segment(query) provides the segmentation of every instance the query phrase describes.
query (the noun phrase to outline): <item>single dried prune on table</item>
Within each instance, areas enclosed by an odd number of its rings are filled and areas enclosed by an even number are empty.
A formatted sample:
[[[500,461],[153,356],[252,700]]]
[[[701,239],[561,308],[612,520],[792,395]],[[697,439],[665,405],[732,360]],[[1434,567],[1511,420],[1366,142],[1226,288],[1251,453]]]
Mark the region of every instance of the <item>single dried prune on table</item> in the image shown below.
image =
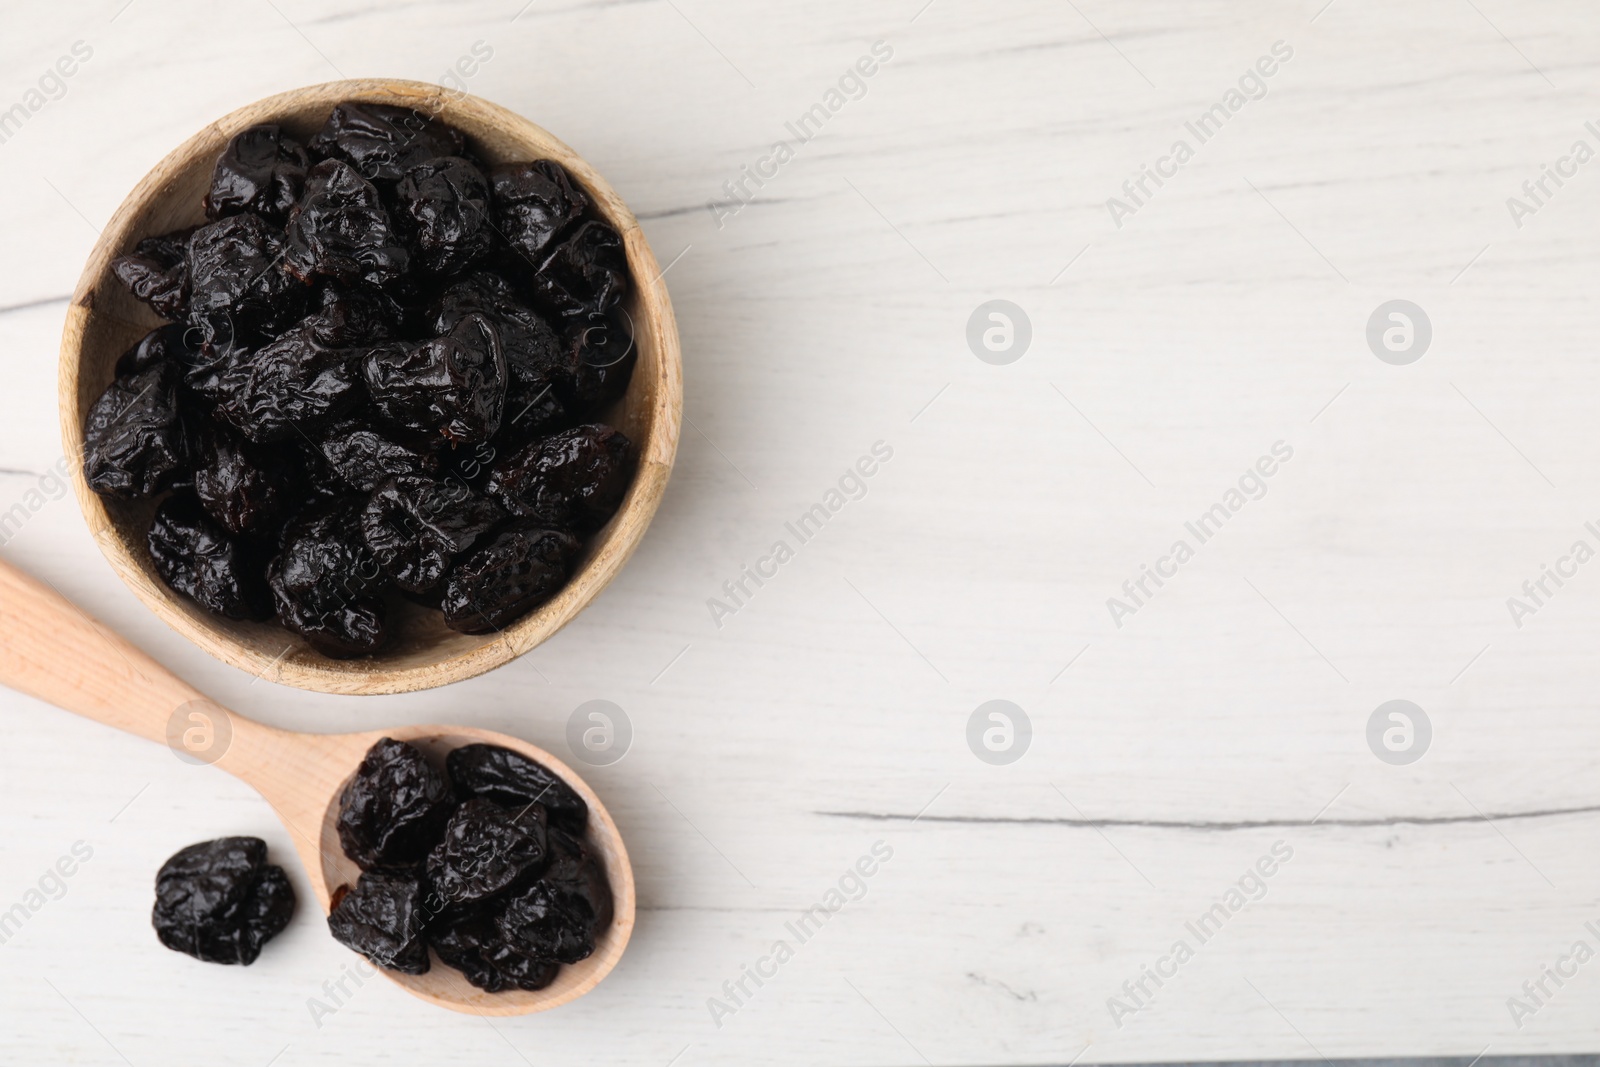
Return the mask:
[[[318,342],[313,327],[304,323],[253,353],[236,351],[220,372],[218,414],[255,442],[262,443],[301,439],[320,431],[360,401],[362,349],[332,349]]]
[[[319,343],[335,349],[389,341],[400,336],[405,313],[394,297],[385,291],[372,289],[342,289],[329,286],[321,294],[320,310],[307,319],[306,323]]]
[[[535,802],[546,808],[551,825],[579,835],[584,832],[588,814],[587,804],[567,783],[537,761],[505,747],[478,743],[455,748],[447,755],[447,771],[457,793],[463,799],[476,797],[490,800],[503,808],[518,811]]]
[[[360,283],[378,287],[396,280],[408,267],[408,254],[395,235],[376,188],[348,165],[335,159],[317,164],[308,174],[304,192],[290,213],[286,236],[285,268],[293,276],[306,284],[323,277],[345,285]]]
[[[112,272],[130,291],[135,298],[149,306],[157,315],[169,320],[179,320],[185,317],[190,294],[190,280],[187,259],[187,241],[193,230],[189,228],[139,241],[134,252],[114,259],[111,264]]]
[[[580,219],[588,207],[588,200],[562,165],[550,160],[499,164],[490,170],[489,176],[493,193],[497,227],[512,247],[532,264],[539,263],[545,251],[557,237]]]
[[[213,425],[199,436],[200,456],[194,472],[194,488],[207,513],[232,534],[264,533],[288,515],[296,501],[301,482],[299,465],[291,452],[282,448],[254,445],[241,439],[225,427]]]
[[[463,317],[449,333],[412,347],[390,345],[374,349],[363,363],[367,388],[380,414],[395,425],[456,444],[472,444],[492,437],[501,424],[506,393],[507,365],[499,333],[488,318],[474,312]]]
[[[267,848],[263,840],[252,837],[229,837],[188,846],[169,858],[158,873],[152,923],[163,945],[206,962],[248,965],[256,961],[263,945],[286,927],[295,908],[295,893],[281,866],[266,864]]]
[[[152,496],[173,484],[188,463],[189,450],[179,406],[175,371],[164,361],[132,376],[115,379],[89,410],[85,428],[84,473],[90,487],[101,494],[129,500]]]
[[[192,599],[214,613],[234,620],[259,620],[271,617],[271,604],[263,573],[263,562],[251,548],[229,537],[227,532],[207,515],[196,498],[184,493],[170,497],[158,509],[146,541],[157,572],[169,587]]]
[[[526,888],[513,891],[497,911],[493,920],[508,945],[527,956],[572,964],[593,955],[598,935],[612,922],[613,900],[609,885],[594,855],[581,841],[553,828],[547,836],[552,857],[546,873]]]
[[[339,421],[324,432],[320,451],[332,473],[352,488],[368,494],[390,476],[415,474],[436,473],[440,465],[436,455],[401,442],[358,419],[353,418]]]
[[[548,860],[546,810],[539,804],[524,805],[521,810],[508,810],[489,800],[477,798],[466,801],[455,811],[445,829],[443,839],[429,852],[426,867],[429,884],[447,906],[473,903],[493,896],[542,870]]]
[[[536,299],[558,316],[586,318],[607,313],[625,298],[629,289],[628,263],[621,236],[604,222],[591,220],[557,243],[532,277],[531,286]]]
[[[400,589],[419,594],[438,586],[453,561],[506,518],[503,510],[492,501],[478,496],[464,483],[421,475],[401,475],[387,479],[373,493],[362,516],[363,533],[380,566]]]
[[[460,156],[466,143],[461,132],[443,122],[407,108],[370,103],[346,102],[335,107],[325,125],[309,142],[311,153],[323,158],[335,158],[351,165],[367,180],[375,182],[396,182],[413,166],[438,156]]]
[[[287,628],[305,638],[317,651],[333,658],[351,658],[375,652],[387,640],[382,572],[360,532],[359,502],[336,499],[313,505],[291,522],[284,532],[282,552],[268,566],[268,579],[280,621]]]
[[[434,158],[408,169],[395,191],[395,223],[408,240],[414,264],[437,275],[455,274],[468,268],[492,249],[494,236],[488,183],[481,171],[467,160],[452,156]]]
[[[414,746],[385,737],[372,746],[341,795],[337,829],[345,854],[363,868],[412,868],[422,863],[440,836],[455,806],[447,781]]]
[[[511,514],[540,521],[550,527],[587,533],[603,526],[618,509],[631,481],[635,458],[630,440],[617,429],[592,423],[559,433],[532,443],[498,463],[491,472],[487,489]]]
[[[188,247],[189,300],[188,311],[191,322],[202,331],[206,343],[232,342],[238,343],[274,332],[296,321],[303,312],[308,294],[304,287],[284,273],[285,244],[279,232],[253,213],[229,216],[197,229],[190,237]]]
[[[354,889],[343,892],[328,917],[328,925],[333,937],[342,944],[362,954],[379,967],[417,976],[428,972],[430,965],[425,929],[431,916],[425,905],[423,886],[415,876],[369,871],[361,875]]]
[[[572,406],[596,412],[625,395],[638,359],[637,345],[632,331],[622,315],[614,313],[580,320],[569,326],[566,340],[577,366],[571,400]]]
[[[300,143],[275,124],[263,124],[247,128],[232,138],[215,165],[211,185],[204,202],[207,217],[213,219],[242,212],[252,212],[281,222],[300,195],[309,163],[308,155]]]
[[[537,520],[523,520],[508,527],[488,543],[457,563],[449,573],[441,606],[448,626],[462,633],[479,634],[500,630],[549,599],[563,587],[582,546],[566,532],[546,529]]]
[[[531,991],[541,990],[550,985],[559,972],[560,964],[523,955],[508,944],[490,916],[474,910],[442,915],[429,932],[429,941],[444,963],[461,971],[471,984],[488,992],[496,993],[515,988]]]

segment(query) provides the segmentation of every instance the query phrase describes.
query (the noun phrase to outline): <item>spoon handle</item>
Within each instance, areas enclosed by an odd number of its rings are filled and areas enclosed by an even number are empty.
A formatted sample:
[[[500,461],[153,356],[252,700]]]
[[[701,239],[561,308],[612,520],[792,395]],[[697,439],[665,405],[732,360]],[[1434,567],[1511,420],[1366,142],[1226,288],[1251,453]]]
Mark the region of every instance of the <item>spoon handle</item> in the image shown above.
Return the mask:
[[[182,721],[186,704],[215,708],[203,695],[128,642],[107,629],[45,583],[0,560],[0,683],[62,708],[156,742],[168,743],[169,723]]]

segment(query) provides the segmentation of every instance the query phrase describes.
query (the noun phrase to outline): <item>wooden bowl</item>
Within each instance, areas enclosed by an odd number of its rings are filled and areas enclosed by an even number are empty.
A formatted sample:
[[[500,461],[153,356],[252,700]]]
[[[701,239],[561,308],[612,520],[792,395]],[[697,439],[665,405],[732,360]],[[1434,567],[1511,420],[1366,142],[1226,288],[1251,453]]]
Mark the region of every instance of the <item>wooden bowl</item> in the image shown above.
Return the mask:
[[[141,181],[111,219],[91,253],[68,311],[61,350],[60,396],[63,436],[77,497],[91,530],[115,571],[157,615],[214,656],[245,671],[303,689],[361,695],[421,690],[476,676],[533,649],[577,615],[619,571],[640,541],[663,496],[677,448],[682,409],[681,358],[675,320],[659,266],[633,214],[601,176],[564,144],[530,121],[492,103],[423,82],[352,79],[282,93],[236,111],[196,134],[163,160]],[[156,574],[145,541],[156,503],[105,499],[89,489],[81,469],[87,411],[113,378],[115,360],[162,320],[132,297],[110,271],[110,263],[145,237],[204,222],[202,203],[216,159],[232,136],[255,123],[277,123],[304,142],[321,127],[335,104],[348,100],[399,105],[435,115],[462,130],[482,157],[492,162],[546,158],[560,162],[581,184],[599,214],[623,236],[635,285],[624,308],[633,321],[640,355],[627,395],[601,419],[621,429],[637,446],[638,472],[616,516],[590,540],[567,585],[556,597],[498,634],[474,637],[449,630],[438,613],[408,603],[392,609],[390,645],[378,655],[345,662],[324,657],[275,622],[245,623],[218,618],[167,587]]]

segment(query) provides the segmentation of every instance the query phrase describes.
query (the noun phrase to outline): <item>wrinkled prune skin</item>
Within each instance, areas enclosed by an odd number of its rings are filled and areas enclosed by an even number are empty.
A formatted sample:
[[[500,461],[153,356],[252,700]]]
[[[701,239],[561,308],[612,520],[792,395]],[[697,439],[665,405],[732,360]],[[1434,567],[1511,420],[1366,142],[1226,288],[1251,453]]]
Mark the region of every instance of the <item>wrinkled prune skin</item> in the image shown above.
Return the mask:
[[[324,278],[343,285],[383,286],[398,279],[408,266],[408,255],[395,233],[375,187],[344,162],[328,159],[309,170],[304,192],[289,214],[284,265],[289,274],[305,283]]]
[[[179,405],[176,374],[170,364],[161,361],[130,377],[115,379],[91,408],[85,425],[84,472],[89,486],[100,494],[123,499],[138,499],[153,496],[173,484],[188,465],[189,449]]]
[[[391,294],[381,290],[369,289],[341,289],[330,286],[321,291],[320,310],[304,321],[317,342],[331,348],[341,348],[380,343],[398,338],[403,330],[404,310]]]
[[[268,580],[280,622],[330,658],[352,658],[367,655],[381,648],[387,638],[386,611],[381,598],[382,572],[360,532],[359,502],[333,498],[308,508],[289,525],[283,534],[282,551],[268,566]]]
[[[342,944],[362,954],[378,966],[404,974],[417,975],[427,973],[430,967],[427,941],[424,934],[430,915],[423,902],[424,888],[416,877],[396,873],[368,872],[361,875],[354,890],[345,891],[328,916],[328,925],[333,937]]]
[[[581,546],[575,538],[562,531],[546,529],[536,520],[522,520],[509,526],[479,550],[465,557],[450,570],[441,605],[447,626],[460,632],[474,634],[495,633],[553,597],[565,584]]]
[[[366,387],[381,415],[396,426],[457,445],[478,443],[493,437],[502,420],[506,394],[507,364],[499,333],[487,317],[474,313],[463,316],[449,333],[412,347],[390,345],[373,350],[364,362]]]
[[[200,434],[199,460],[194,471],[194,490],[207,513],[233,535],[264,534],[274,529],[294,509],[300,494],[301,471],[291,451],[280,448],[252,445],[219,425]]]
[[[609,925],[613,915],[613,900],[609,885],[592,852],[581,841],[556,829],[547,834],[552,858],[545,874],[526,889],[512,892],[495,916],[495,924],[507,944],[524,955],[570,964],[580,962],[594,952],[597,935]]]
[[[130,291],[134,297],[148,306],[161,318],[176,321],[186,316],[190,293],[190,283],[187,259],[187,242],[193,228],[140,240],[132,253],[117,258],[110,263],[113,273]]]
[[[588,199],[561,165],[550,159],[528,162],[506,163],[493,167],[489,173],[493,194],[497,229],[504,234],[512,249],[532,264],[539,263],[552,242],[580,219],[589,206]]]
[[[232,138],[217,161],[205,203],[206,217],[214,220],[227,215],[251,212],[281,223],[300,195],[310,161],[304,147],[275,124],[263,124],[247,128]]]
[[[520,810],[507,810],[489,800],[477,798],[464,802],[451,817],[442,839],[429,854],[426,865],[428,884],[448,906],[471,904],[491,897],[530,877],[539,875],[548,861],[546,810],[539,804],[526,805]]]
[[[448,156],[431,159],[406,171],[395,192],[395,221],[400,232],[405,235],[415,264],[436,276],[463,272],[490,252],[495,240],[488,182],[479,168],[463,158]]]
[[[412,869],[421,864],[439,839],[455,806],[448,783],[416,747],[385,737],[371,747],[341,795],[337,829],[344,853],[364,869]]]
[[[486,491],[514,515],[535,520],[552,528],[587,533],[600,528],[614,515],[631,483],[635,459],[632,443],[619,430],[598,424],[588,424],[536,441],[498,463],[491,472]]]
[[[439,585],[453,561],[506,519],[503,510],[492,501],[478,496],[464,483],[421,475],[400,475],[385,480],[373,493],[362,516],[362,531],[380,566],[401,590],[421,594]]]
[[[229,216],[197,229],[189,238],[187,259],[190,293],[188,308],[189,320],[201,330],[207,343],[232,342],[241,342],[271,333],[296,321],[304,311],[307,290],[283,272],[284,242],[278,230],[253,213]]]
[[[553,961],[536,959],[522,954],[508,944],[489,915],[475,909],[441,917],[429,934],[430,943],[444,963],[461,971],[471,984],[492,994],[514,988],[533,991],[547,988],[557,975],[561,966]]]
[[[295,909],[295,893],[281,866],[266,864],[266,842],[254,837],[229,837],[188,846],[169,858],[158,872],[152,923],[163,945],[206,962],[249,965],[257,959],[263,945],[286,927]]]
[[[625,394],[638,359],[638,353],[633,332],[619,309],[611,314],[576,320],[568,328],[566,343],[576,367],[570,400],[573,406],[590,411],[598,411],[620,399]]]
[[[427,160],[441,156],[460,156],[465,146],[464,135],[448,124],[410,109],[386,105],[352,102],[336,105],[323,129],[309,143],[310,151],[319,158],[343,160],[370,182],[398,182],[407,170]]]
[[[319,446],[329,470],[345,484],[362,493],[371,493],[390,476],[438,473],[440,465],[437,455],[396,440],[357,417],[338,422],[329,428]]]
[[[251,548],[234,539],[203,510],[198,500],[186,493],[172,496],[159,507],[146,540],[157,573],[170,588],[192,599],[214,613],[233,620],[261,620],[272,616],[271,602],[263,575],[262,562]]]
[[[531,287],[537,301],[557,316],[589,318],[605,314],[622,302],[629,290],[628,262],[620,235],[603,221],[591,220],[582,224],[568,237],[561,240],[541,263],[533,277]]]
[[[318,342],[314,328],[304,323],[253,353],[235,351],[220,373],[218,414],[255,443],[268,443],[309,438],[359,403],[361,395],[360,362],[366,351],[359,349],[331,349]]]
[[[150,331],[133,347],[124,352],[119,358],[114,371],[117,378],[132,377],[166,360],[180,367],[188,359],[188,348],[184,340],[187,329],[182,323],[169,323]]]
[[[547,810],[550,825],[581,836],[586,826],[588,811],[585,801],[564,781],[543,765],[511,749],[490,744],[470,744],[452,750],[447,757],[447,772],[460,799],[483,798],[515,813],[536,802]]]

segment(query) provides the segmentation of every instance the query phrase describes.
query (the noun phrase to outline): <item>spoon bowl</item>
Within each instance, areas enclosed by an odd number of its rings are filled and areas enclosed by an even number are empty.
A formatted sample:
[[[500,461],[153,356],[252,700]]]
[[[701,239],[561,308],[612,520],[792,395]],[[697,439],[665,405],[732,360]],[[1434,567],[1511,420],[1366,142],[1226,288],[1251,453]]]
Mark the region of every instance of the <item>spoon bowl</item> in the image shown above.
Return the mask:
[[[169,746],[179,758],[191,763],[213,764],[248,783],[262,795],[289,830],[323,915],[329,911],[332,894],[342,886],[353,886],[361,871],[343,853],[336,827],[341,793],[369,748],[383,737],[409,742],[439,765],[450,750],[476,742],[508,747],[544,765],[577,792],[589,806],[588,841],[602,865],[614,897],[614,921],[597,935],[595,953],[577,964],[562,966],[550,987],[537,991],[484,992],[434,956],[429,973],[414,976],[379,970],[416,997],[441,1007],[486,1017],[529,1014],[560,1006],[590,991],[617,965],[632,932],[635,912],[635,880],[620,832],[596,793],[564,763],[538,747],[506,735],[464,726],[422,725],[346,734],[307,734],[276,729],[231,712],[207,698],[125,640],[107,630],[50,587],[0,561],[0,683],[100,722]]]

